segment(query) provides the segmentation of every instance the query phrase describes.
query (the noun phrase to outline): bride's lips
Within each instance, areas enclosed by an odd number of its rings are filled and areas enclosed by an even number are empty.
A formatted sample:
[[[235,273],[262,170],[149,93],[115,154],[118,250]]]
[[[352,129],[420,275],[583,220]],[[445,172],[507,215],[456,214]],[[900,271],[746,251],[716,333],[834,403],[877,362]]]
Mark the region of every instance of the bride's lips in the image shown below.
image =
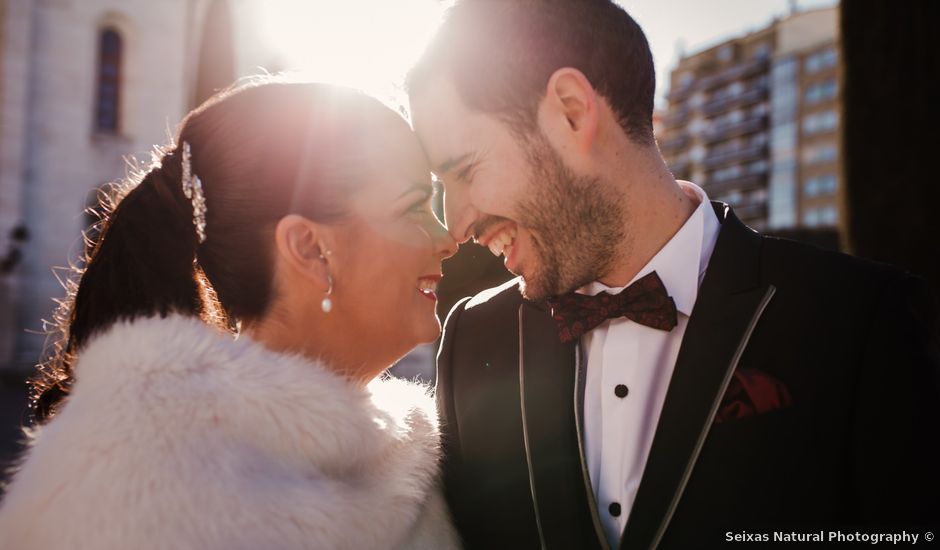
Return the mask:
[[[438,298],[436,293],[438,284],[442,277],[438,274],[424,276],[418,279],[418,284],[416,288],[421,295],[430,300],[436,302]]]

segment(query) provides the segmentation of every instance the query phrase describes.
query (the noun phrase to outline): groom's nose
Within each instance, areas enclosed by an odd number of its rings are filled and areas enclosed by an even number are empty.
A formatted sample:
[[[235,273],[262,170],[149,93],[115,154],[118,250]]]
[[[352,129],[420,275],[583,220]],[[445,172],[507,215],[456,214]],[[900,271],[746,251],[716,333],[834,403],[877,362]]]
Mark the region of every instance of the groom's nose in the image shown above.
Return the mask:
[[[472,237],[471,230],[475,222],[479,217],[479,213],[469,200],[466,194],[456,190],[448,190],[445,186],[444,195],[444,204],[445,224],[450,235],[458,244],[462,244]]]

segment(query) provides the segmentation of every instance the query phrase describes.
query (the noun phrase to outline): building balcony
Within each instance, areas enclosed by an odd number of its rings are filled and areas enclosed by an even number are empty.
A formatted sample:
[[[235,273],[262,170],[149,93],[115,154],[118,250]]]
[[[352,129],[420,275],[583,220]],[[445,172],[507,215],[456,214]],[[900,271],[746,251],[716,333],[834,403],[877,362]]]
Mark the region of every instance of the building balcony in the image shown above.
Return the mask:
[[[755,75],[769,72],[770,64],[769,58],[764,57],[750,60],[737,64],[731,66],[713,75],[700,79],[695,87],[696,89],[711,90],[725,84],[741,79],[747,78]]]
[[[702,183],[703,187],[710,196],[716,197],[733,190],[744,192],[766,187],[767,182],[766,173],[762,174],[749,174],[717,182],[713,182],[709,180]]]
[[[759,202],[761,203],[756,203],[732,205],[735,215],[746,224],[756,220],[761,220],[767,217],[768,213],[768,208],[766,202]]]
[[[767,146],[764,144],[743,147],[739,149],[735,149],[718,153],[713,153],[706,156],[703,162],[706,169],[714,169],[726,165],[734,163],[741,163],[755,160],[759,160],[767,157]]]
[[[752,86],[740,93],[735,95],[718,98],[705,103],[702,107],[702,111],[706,117],[712,117],[738,107],[745,107],[767,99],[768,95],[768,88],[766,84],[762,83]]]
[[[690,107],[686,105],[670,111],[662,120],[664,127],[668,129],[672,129],[686,125],[689,121],[691,117],[691,111]]]
[[[667,99],[670,105],[683,102],[692,95],[696,88],[695,82],[693,82],[688,85],[681,87],[671,89],[667,94]]]
[[[703,135],[706,144],[739,136],[756,132],[767,128],[767,115],[760,115],[751,117],[739,122],[735,123],[717,125],[705,131]]]
[[[662,152],[665,155],[679,151],[687,147],[691,142],[691,138],[687,133],[683,133],[662,140],[659,145]]]
[[[679,174],[687,174],[691,166],[691,162],[687,159],[682,159],[674,160],[666,159],[666,162],[669,169],[676,177],[681,179]]]

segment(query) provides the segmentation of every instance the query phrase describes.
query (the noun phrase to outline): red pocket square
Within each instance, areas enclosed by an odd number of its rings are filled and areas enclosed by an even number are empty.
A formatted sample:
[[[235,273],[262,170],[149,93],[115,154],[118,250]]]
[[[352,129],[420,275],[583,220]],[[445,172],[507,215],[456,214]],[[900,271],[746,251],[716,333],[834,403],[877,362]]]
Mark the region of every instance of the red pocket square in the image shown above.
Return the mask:
[[[736,370],[727,389],[715,419],[716,424],[731,420],[740,419],[786,407],[793,403],[788,389],[782,382],[759,370],[745,368]]]

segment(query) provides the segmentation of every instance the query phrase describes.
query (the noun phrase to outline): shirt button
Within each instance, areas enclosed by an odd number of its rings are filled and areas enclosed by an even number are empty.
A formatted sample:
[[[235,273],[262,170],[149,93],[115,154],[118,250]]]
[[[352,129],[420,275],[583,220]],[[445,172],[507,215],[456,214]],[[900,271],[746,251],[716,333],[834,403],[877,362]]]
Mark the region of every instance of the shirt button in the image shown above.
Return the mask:
[[[629,392],[628,386],[620,384],[615,387],[614,391],[615,395],[619,398],[623,398],[627,396]]]
[[[619,517],[621,513],[621,505],[616,502],[612,502],[609,506],[608,510],[610,514],[614,517]]]

